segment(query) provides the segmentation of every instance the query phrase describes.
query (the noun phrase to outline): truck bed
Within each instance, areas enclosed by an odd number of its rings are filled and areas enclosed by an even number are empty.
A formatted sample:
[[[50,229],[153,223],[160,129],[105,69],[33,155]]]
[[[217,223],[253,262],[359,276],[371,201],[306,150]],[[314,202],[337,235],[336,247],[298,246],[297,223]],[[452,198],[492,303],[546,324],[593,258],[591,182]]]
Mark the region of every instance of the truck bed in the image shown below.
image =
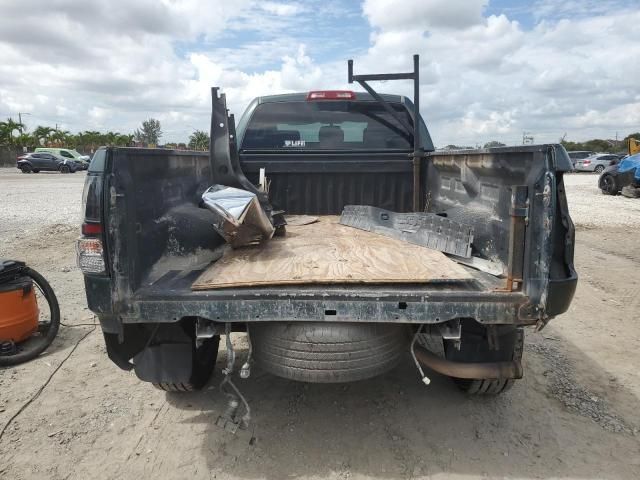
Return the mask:
[[[193,284],[193,290],[203,290],[224,288],[283,285],[332,284],[400,284],[471,281],[472,277],[465,269],[438,251],[340,224],[338,216],[320,216],[317,222],[298,226],[289,225],[285,236],[274,238],[259,245],[234,250],[228,248],[222,257],[211,265]]]
[[[109,151],[108,172],[103,189],[105,197],[105,238],[110,277],[87,277],[87,291],[92,293],[92,310],[115,316],[123,323],[171,323],[189,316],[229,322],[270,321],[322,321],[438,323],[457,318],[474,318],[485,324],[516,323],[533,324],[543,315],[554,315],[566,309],[577,278],[562,254],[565,241],[571,258],[572,228],[565,204],[561,176],[556,180],[552,172],[560,152],[566,168],[569,163],[563,150],[550,146],[531,146],[493,150],[440,152],[428,156],[424,188],[431,193],[429,210],[474,228],[473,254],[503,265],[518,265],[522,277],[515,288],[509,288],[506,280],[459,265],[453,266],[468,277],[445,275],[436,281],[421,282],[408,276],[399,283],[348,283],[343,279],[295,285],[268,283],[193,291],[192,284],[229,250],[221,237],[215,235],[208,210],[198,207],[202,194],[212,183],[207,154],[143,149],[113,149]],[[287,214],[318,215],[338,215],[346,204],[376,206],[397,212],[408,212],[404,192],[410,192],[411,162],[405,153],[329,155],[294,153],[287,156],[260,154],[245,156],[243,166],[250,179],[266,164],[273,198],[286,197]],[[510,249],[512,214],[512,193],[516,187],[528,189],[529,203],[524,241]],[[438,252],[433,252],[449,267],[451,260]],[[403,243],[402,250],[412,247]]]

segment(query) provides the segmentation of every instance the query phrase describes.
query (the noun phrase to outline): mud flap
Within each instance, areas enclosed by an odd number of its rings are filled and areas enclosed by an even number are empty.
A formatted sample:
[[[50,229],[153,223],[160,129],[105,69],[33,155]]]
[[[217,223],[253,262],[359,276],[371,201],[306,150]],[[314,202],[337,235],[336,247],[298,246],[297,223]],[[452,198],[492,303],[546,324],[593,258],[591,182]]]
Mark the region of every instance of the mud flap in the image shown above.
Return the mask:
[[[134,369],[137,377],[143,381],[157,383],[189,383],[192,377],[193,361],[193,348],[191,343],[165,343],[165,344],[150,346],[134,357]]]
[[[122,343],[120,342],[117,334],[109,333],[103,331],[103,335],[105,340],[105,344],[108,356],[118,367],[129,372],[134,366],[130,361],[130,359],[144,348],[147,338],[140,335],[134,335],[132,340]]]

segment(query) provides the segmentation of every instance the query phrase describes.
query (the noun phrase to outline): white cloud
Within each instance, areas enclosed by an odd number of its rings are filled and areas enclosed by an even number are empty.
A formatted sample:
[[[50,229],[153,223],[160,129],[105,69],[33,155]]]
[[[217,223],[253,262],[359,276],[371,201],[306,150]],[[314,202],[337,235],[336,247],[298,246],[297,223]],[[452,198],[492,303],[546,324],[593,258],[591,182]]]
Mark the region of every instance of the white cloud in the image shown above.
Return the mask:
[[[485,136],[490,135],[502,135],[510,132],[514,122],[511,111],[491,111],[481,116],[475,111],[470,109],[467,114],[463,117],[462,122],[465,129],[477,132]]]
[[[313,24],[313,18],[297,18],[307,9],[302,4],[251,0],[239,0],[232,2],[210,2],[202,0],[172,0],[133,2],[122,0],[104,0],[79,4],[69,0],[26,0],[4,7],[0,20],[0,116],[16,115],[20,111],[33,113],[24,120],[31,126],[59,123],[74,131],[88,128],[131,132],[145,118],[152,116],[162,119],[166,140],[184,140],[193,127],[206,129],[209,122],[210,86],[221,86],[227,93],[229,104],[238,116],[254,96],[306,88],[321,83],[324,75],[305,52],[305,47],[291,35],[277,30],[294,24],[300,29]],[[234,29],[268,33],[270,37],[243,44],[236,49],[217,45],[229,33],[228,26]],[[36,94],[49,98],[47,102],[38,102]]]
[[[31,126],[59,123],[72,130],[96,129],[132,131],[147,117],[161,118],[166,141],[184,140],[193,128],[208,128],[211,86],[221,86],[227,94],[229,106],[239,116],[249,100],[259,95],[324,88],[355,88],[346,84],[346,58],[353,55],[357,74],[410,70],[412,53],[421,54],[422,109],[437,144],[473,144],[495,139],[515,144],[526,129],[539,141],[555,141],[567,131],[569,139],[583,139],[593,136],[609,137],[640,128],[640,91],[637,87],[640,69],[640,29],[628,27],[640,24],[640,12],[621,1],[603,3],[590,0],[570,4],[556,0],[541,0],[530,8],[534,26],[524,26],[505,14],[486,15],[488,0],[406,0],[400,9],[393,0],[364,0],[361,7],[365,24],[335,0],[319,0],[300,2],[241,0],[212,2],[203,0],[100,0],[79,3],[72,0],[25,0],[3,4],[0,20],[0,117],[29,111],[31,115],[22,118]],[[410,82],[388,82],[374,85],[382,92],[412,94]],[[354,43],[354,27],[365,31],[369,28],[368,43]]]
[[[297,14],[305,10],[304,7],[299,4],[284,3],[280,2],[266,1],[262,1],[257,4],[257,6],[268,13],[274,14],[280,16],[288,16]]]
[[[269,70],[258,73],[249,74],[235,69],[228,69],[214,59],[202,54],[194,54],[189,58],[197,72],[197,79],[188,83],[188,90],[200,92],[200,101],[208,101],[210,85],[223,85],[228,104],[237,112],[257,96],[309,90],[318,86],[329,86],[322,70],[314,64],[311,58],[306,54],[304,45],[298,45],[295,55],[285,56],[281,59],[281,67],[277,70]]]
[[[454,28],[455,29],[464,28],[483,22],[482,14],[484,7],[488,4],[488,0],[404,0],[400,6],[396,0],[364,0],[363,11],[373,26],[383,29],[404,30],[417,28],[428,29]]]
[[[532,7],[532,11],[536,19],[557,18],[567,18],[571,19],[606,15],[621,10],[626,10],[638,5],[634,5],[635,0],[565,0],[561,1],[555,0],[537,0]]]
[[[94,106],[88,111],[88,115],[91,121],[98,123],[104,119],[109,112],[107,109],[102,108]]]
[[[437,145],[453,143],[472,144],[494,139],[512,143],[520,142],[523,129],[531,132],[539,142],[557,141],[566,131],[570,139],[584,139],[593,136],[614,137],[616,130],[638,130],[640,126],[640,111],[631,107],[640,97],[636,80],[640,72],[640,45],[640,32],[627,27],[640,22],[640,12],[633,10],[604,10],[595,2],[586,2],[577,18],[562,18],[551,6],[561,7],[562,2],[547,0],[538,3],[532,13],[539,21],[531,30],[503,15],[482,16],[485,2],[461,2],[469,6],[466,16],[460,18],[460,2],[409,1],[406,8],[394,10],[390,0],[365,0],[364,11],[375,30],[367,53],[356,61],[370,69],[403,71],[410,67],[410,54],[421,53],[422,110]],[[381,90],[410,92],[409,85],[389,84],[380,85]]]

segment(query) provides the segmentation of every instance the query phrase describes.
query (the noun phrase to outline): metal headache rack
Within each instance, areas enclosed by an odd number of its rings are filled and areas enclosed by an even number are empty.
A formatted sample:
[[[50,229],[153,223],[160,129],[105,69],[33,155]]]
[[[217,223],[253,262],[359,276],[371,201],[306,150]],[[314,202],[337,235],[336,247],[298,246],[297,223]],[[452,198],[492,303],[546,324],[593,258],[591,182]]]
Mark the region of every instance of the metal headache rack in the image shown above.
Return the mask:
[[[415,54],[413,57],[413,72],[397,73],[371,74],[366,74],[354,75],[353,70],[353,60],[348,60],[348,83],[358,82],[413,138],[413,151],[410,155],[413,161],[413,211],[421,211],[421,186],[420,182],[421,160],[426,156],[421,144],[420,131],[419,74],[419,55]],[[390,80],[413,80],[414,91],[413,100],[413,125],[410,125],[366,82],[371,81],[387,81]]]

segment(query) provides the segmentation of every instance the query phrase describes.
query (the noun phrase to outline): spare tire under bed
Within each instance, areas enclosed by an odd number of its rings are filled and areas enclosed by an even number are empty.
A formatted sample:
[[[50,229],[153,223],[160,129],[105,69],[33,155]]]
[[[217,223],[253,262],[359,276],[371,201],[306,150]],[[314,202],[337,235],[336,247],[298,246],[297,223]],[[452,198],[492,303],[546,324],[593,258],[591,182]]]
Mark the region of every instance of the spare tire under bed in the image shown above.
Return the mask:
[[[395,324],[364,323],[291,322],[253,323],[250,329],[256,363],[268,372],[281,377],[293,380],[316,383],[338,383],[355,381],[370,378],[388,371],[397,365],[408,346],[408,338],[406,326]]]

